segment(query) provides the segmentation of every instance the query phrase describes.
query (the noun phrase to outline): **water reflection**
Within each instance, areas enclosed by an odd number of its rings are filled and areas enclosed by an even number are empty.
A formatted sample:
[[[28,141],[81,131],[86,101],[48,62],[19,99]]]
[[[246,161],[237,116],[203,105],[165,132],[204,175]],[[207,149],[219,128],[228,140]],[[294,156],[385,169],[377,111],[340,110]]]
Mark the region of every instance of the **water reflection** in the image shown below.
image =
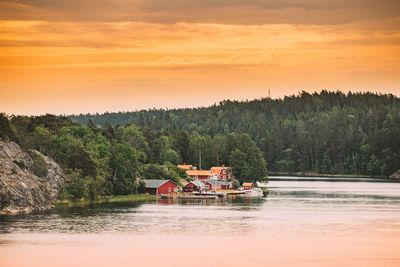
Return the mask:
[[[264,255],[268,250],[268,263],[274,265],[290,265],[297,264],[308,266],[314,261],[318,266],[322,262],[337,266],[356,261],[362,267],[366,263],[383,263],[389,266],[399,264],[400,238],[400,183],[367,182],[363,180],[355,182],[317,180],[313,181],[302,180],[290,181],[282,179],[269,182],[269,195],[265,198],[254,199],[237,197],[220,200],[161,200],[144,202],[106,203],[77,207],[63,207],[48,211],[24,215],[0,216],[0,257],[0,265],[14,265],[16,258],[9,257],[6,263],[1,261],[16,247],[22,247],[14,253],[38,255],[34,250],[49,256],[49,249],[58,257],[63,257],[64,253],[53,249],[55,247],[67,248],[78,247],[74,255],[81,258],[78,264],[88,255],[96,255],[87,262],[88,265],[113,265],[118,258],[127,259],[120,265],[132,265],[138,262],[123,257],[133,254],[142,261],[137,264],[145,265],[166,264],[159,258],[149,257],[154,261],[146,262],[142,254],[153,255],[154,249],[166,256],[179,250],[181,256],[171,261],[169,266],[179,265],[187,250],[205,251],[216,259],[208,263],[217,266],[226,265],[226,261],[219,262],[218,252],[233,258],[238,253],[235,261],[228,264],[237,266],[250,265],[264,265],[265,261],[258,257],[256,261],[253,255]],[[51,264],[42,264],[46,256],[38,257],[37,266],[54,266]],[[69,256],[64,258],[66,264],[74,265]],[[99,254],[98,250],[91,250],[92,246],[104,248]],[[107,262],[106,255],[112,254],[112,261]],[[190,257],[187,262],[195,266]],[[31,261],[24,265],[30,267]],[[1,256],[2,250],[7,252]],[[293,257],[293,262],[287,259]]]
[[[335,182],[318,180],[311,182],[306,180],[288,181],[283,179],[269,182],[269,195],[265,198],[249,198],[241,197],[212,200],[195,199],[191,200],[164,199],[145,202],[105,203],[76,207],[62,207],[49,211],[24,215],[0,216],[0,233],[124,233],[141,235],[146,234],[175,234],[183,235],[188,234],[193,227],[207,234],[229,235],[247,233],[254,231],[286,231],[290,229],[295,231],[324,232],[328,228],[332,231],[340,232],[345,228],[358,228],[365,232],[378,221],[384,222],[384,227],[400,227],[400,184],[386,183],[353,182],[349,183],[340,181]]]

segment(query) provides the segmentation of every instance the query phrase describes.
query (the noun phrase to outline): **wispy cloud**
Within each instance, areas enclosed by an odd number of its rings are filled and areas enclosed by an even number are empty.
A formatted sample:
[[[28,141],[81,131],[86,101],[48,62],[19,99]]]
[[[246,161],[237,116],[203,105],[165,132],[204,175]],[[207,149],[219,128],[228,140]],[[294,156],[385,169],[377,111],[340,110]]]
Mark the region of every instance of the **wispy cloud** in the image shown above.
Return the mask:
[[[315,0],[204,0],[173,0],[169,1],[161,0],[56,0],[50,1],[46,0],[9,0],[0,2],[0,17],[4,19],[18,20],[22,19],[33,20],[66,21],[139,21],[159,23],[175,23],[179,22],[202,23],[245,24],[339,24],[387,18],[396,18],[400,9],[400,2],[396,0],[354,0],[350,1],[346,0],[325,1]]]
[[[334,89],[376,90],[400,94],[400,0],[334,0],[330,1],[312,0],[120,0],[0,0],[0,106],[11,112],[21,113],[22,104],[28,114],[30,109],[38,109],[37,102],[43,112],[73,113],[80,103],[91,103],[90,111],[105,111],[104,105],[113,99],[115,110],[134,109],[128,105],[140,102],[141,108],[166,105],[185,106],[178,103],[209,104],[224,98],[249,98],[265,95],[266,88],[270,88],[276,97],[294,93],[304,89],[315,90],[323,88]],[[52,102],[51,110],[44,110],[46,101]],[[77,101],[73,106],[62,106],[68,98],[70,103]]]

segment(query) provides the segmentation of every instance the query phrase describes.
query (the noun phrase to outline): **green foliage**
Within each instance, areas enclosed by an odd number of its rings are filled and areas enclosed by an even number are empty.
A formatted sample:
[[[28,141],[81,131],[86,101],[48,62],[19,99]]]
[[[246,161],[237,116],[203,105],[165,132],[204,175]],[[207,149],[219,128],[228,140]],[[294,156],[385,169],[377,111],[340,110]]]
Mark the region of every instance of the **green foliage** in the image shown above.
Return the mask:
[[[185,178],[187,177],[186,173],[183,173],[181,169],[178,168],[174,165],[168,162],[164,165],[154,164],[146,164],[141,172],[144,179],[155,179],[166,180],[168,179],[173,181],[179,184],[179,179],[181,178]]]
[[[184,162],[189,162],[189,152],[188,150],[190,142],[189,135],[186,131],[179,131],[175,134],[174,141],[175,139],[174,146],[174,147],[179,154],[180,160],[181,162],[186,163]]]
[[[18,161],[19,160],[13,160],[14,165],[15,164],[22,170],[26,169],[26,165],[25,164],[22,160]]]
[[[33,162],[31,168],[35,175],[39,177],[45,177],[47,176],[49,167],[48,166],[43,156],[39,152],[35,151],[31,151],[31,157]]]
[[[309,172],[355,174],[389,175],[400,168],[400,99],[392,95],[381,95],[370,93],[355,93],[329,92],[324,90],[319,93],[310,94],[306,92],[276,100],[268,98],[242,102],[226,100],[210,107],[187,109],[165,110],[151,110],[134,112],[71,116],[72,120],[84,124],[90,119],[97,125],[108,123],[112,125],[131,123],[146,131],[145,135],[151,148],[153,139],[159,134],[172,136],[172,147],[178,154],[180,163],[199,165],[199,151],[202,156],[202,168],[206,169],[213,165],[228,164],[232,148],[229,133],[247,133],[261,151],[268,164],[268,169],[274,171]],[[156,163],[160,154],[154,153],[151,162]],[[216,136],[223,136],[224,141],[216,141]]]
[[[137,192],[136,174],[139,169],[139,163],[137,154],[136,150],[127,144],[118,144],[112,148],[112,154],[110,160],[110,165],[113,172],[113,182],[114,186],[113,195],[123,195],[135,193]]]
[[[9,121],[7,117],[4,113],[0,113],[0,139],[7,140],[7,141],[10,140],[16,142],[17,140],[17,138],[9,123]]]
[[[238,149],[233,150],[230,155],[230,160],[234,176],[241,181],[242,181],[246,180],[249,167],[248,163],[246,161],[246,154],[242,152]]]
[[[139,181],[138,185],[138,189],[137,190],[139,194],[144,194],[146,191],[145,183],[143,181]]]
[[[82,199],[94,200],[95,199],[103,194],[104,181],[101,177],[83,176],[82,171],[67,170],[66,178],[67,182],[63,186],[59,198],[62,199],[67,199],[75,201]]]
[[[137,127],[133,125],[123,127],[119,127],[117,130],[118,137],[121,141],[126,142],[135,149],[138,150],[145,152],[147,154],[149,150],[149,146],[143,134]]]
[[[76,200],[84,198],[87,194],[87,189],[85,183],[85,181],[82,176],[81,172],[77,171],[70,171],[70,173],[66,174],[66,177],[67,181],[63,186],[63,187],[59,196],[60,199],[70,199],[76,201]]]
[[[240,187],[240,182],[237,180],[232,181],[233,185],[234,183],[234,188],[236,189]]]
[[[54,147],[54,143],[56,138],[56,136],[52,134],[52,132],[48,129],[41,125],[41,126],[36,127],[31,140],[33,148],[41,152],[42,153],[49,153],[52,155],[56,154],[55,153],[52,148]]]
[[[305,92],[298,95],[275,100],[269,98],[245,102],[225,101],[207,108],[167,110],[153,110],[134,112],[71,116],[73,120],[89,126],[79,126],[66,117],[49,115],[33,117],[0,115],[0,137],[17,141],[24,150],[35,149],[52,158],[63,168],[69,179],[61,192],[64,199],[94,199],[99,196],[129,194],[144,192],[144,185],[136,182],[136,172],[146,179],[170,179],[176,182],[187,177],[185,171],[177,168],[176,164],[191,164],[203,169],[208,169],[213,166],[231,166],[234,174],[240,181],[257,181],[267,178],[267,161],[269,170],[276,171],[356,174],[389,175],[400,168],[400,99],[391,95],[361,94],[322,91],[311,95]],[[32,167],[41,176],[47,175],[47,165],[39,152]]]
[[[9,200],[8,202],[9,197],[4,192],[0,192],[0,210],[8,206],[9,204]]]
[[[238,135],[234,134],[230,136],[233,142],[232,152],[230,154],[230,163],[234,176],[242,182],[245,181],[262,181],[267,179],[267,174],[266,163],[260,151],[256,145],[251,139],[249,135],[245,134]]]

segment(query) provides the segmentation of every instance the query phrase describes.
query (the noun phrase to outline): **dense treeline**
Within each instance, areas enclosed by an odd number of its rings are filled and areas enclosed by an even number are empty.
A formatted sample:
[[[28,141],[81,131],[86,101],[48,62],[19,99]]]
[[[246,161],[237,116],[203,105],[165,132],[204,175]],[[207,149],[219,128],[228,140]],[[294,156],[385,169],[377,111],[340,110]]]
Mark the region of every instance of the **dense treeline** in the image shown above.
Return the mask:
[[[400,99],[392,95],[381,95],[370,93],[348,93],[323,91],[312,94],[303,92],[297,96],[292,96],[281,99],[265,99],[241,102],[227,100],[211,107],[190,109],[164,110],[152,110],[133,112],[77,115],[69,117],[77,123],[86,124],[90,119],[98,126],[108,123],[115,126],[130,124],[136,125],[146,132],[157,131],[173,135],[183,132],[201,134],[208,144],[220,135],[227,135],[233,132],[240,134],[246,133],[254,140],[268,163],[268,169],[274,171],[305,172],[382,175],[389,175],[400,168]],[[195,154],[191,153],[181,152],[185,161],[194,160]],[[206,147],[215,147],[215,144]]]
[[[235,176],[241,181],[250,180],[264,180],[267,176],[266,163],[260,150],[247,134],[210,135],[201,135],[196,132],[177,131],[172,134],[162,131],[157,131],[146,128],[141,129],[133,125],[114,127],[107,123],[100,127],[96,127],[90,119],[85,127],[72,122],[69,118],[50,115],[36,117],[20,116],[13,116],[9,117],[0,113],[0,138],[6,141],[10,140],[19,143],[22,148],[27,150],[34,149],[54,159],[63,168],[68,180],[63,189],[61,198],[72,199],[86,198],[91,199],[105,195],[123,195],[144,192],[144,184],[135,180],[138,172],[144,179],[171,179],[178,183],[182,179],[188,179],[184,170],[177,168],[178,163],[192,164],[207,169],[214,165],[231,165]],[[39,173],[47,172],[44,160],[37,161]]]

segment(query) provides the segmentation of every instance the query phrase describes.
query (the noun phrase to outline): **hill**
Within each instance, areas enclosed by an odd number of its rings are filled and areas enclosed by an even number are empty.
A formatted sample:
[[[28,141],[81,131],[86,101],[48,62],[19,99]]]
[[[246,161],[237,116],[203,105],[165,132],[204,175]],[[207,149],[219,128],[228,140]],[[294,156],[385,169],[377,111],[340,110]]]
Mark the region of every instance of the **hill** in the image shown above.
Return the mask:
[[[275,171],[306,172],[380,175],[388,176],[400,168],[400,99],[392,95],[380,95],[372,93],[349,93],[321,91],[313,94],[303,92],[296,96],[290,96],[283,99],[274,99],[266,98],[249,101],[234,101],[226,100],[209,107],[166,110],[158,109],[127,112],[96,114],[82,114],[69,117],[75,122],[86,126],[90,119],[96,126],[110,125],[115,126],[133,124],[143,131],[148,133],[161,132],[167,135],[176,136],[185,132],[190,136],[196,133],[211,140],[219,135],[228,135],[229,133],[248,134],[257,145],[267,162],[268,170]]]

